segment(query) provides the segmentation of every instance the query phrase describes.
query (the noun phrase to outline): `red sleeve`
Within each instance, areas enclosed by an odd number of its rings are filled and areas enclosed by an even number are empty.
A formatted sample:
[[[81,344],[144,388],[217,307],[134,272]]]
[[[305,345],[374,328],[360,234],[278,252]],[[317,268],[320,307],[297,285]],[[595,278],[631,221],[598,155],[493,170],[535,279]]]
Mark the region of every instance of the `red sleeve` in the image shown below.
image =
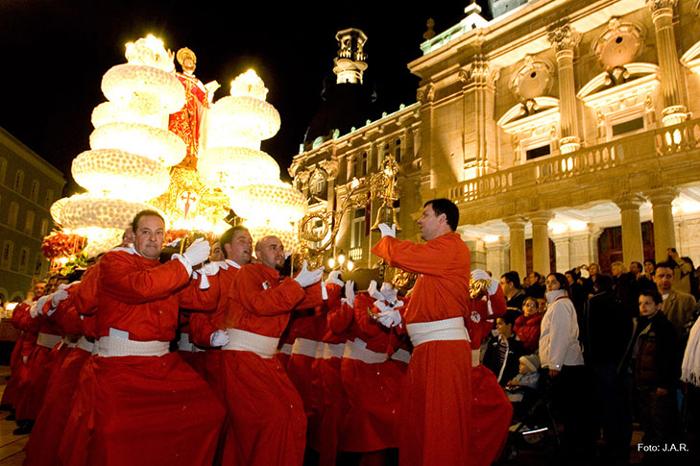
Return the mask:
[[[354,305],[355,321],[357,324],[360,331],[366,335],[366,337],[371,338],[382,333],[382,327],[368,315],[369,312],[376,313],[380,311],[373,306],[374,299],[364,294],[360,294],[356,296]]]
[[[415,273],[420,273],[428,275],[442,275],[445,271],[448,261],[440,260],[436,260],[436,258],[443,257],[450,257],[450,249],[445,247],[450,245],[444,241],[434,240],[424,244],[420,244],[405,240],[400,240],[387,236],[381,239],[372,249],[372,253],[386,260],[391,266],[398,267],[407,271]]]
[[[214,311],[218,305],[220,293],[220,282],[219,277],[215,276],[208,277],[209,287],[204,290],[200,288],[201,279],[190,281],[189,285],[178,294],[180,307],[190,310],[194,310],[208,312]]]
[[[102,257],[100,264],[100,276],[99,280],[102,285],[100,289],[126,304],[141,304],[167,298],[188,283],[189,275],[182,264],[177,260],[172,260],[164,264],[149,268],[135,270],[128,253],[120,252],[109,252]]]
[[[69,298],[58,304],[55,312],[48,318],[53,321],[54,321],[61,331],[63,335],[83,335],[83,327],[81,318],[74,305],[73,300]]]
[[[97,288],[99,280],[99,262],[87,270],[83,276],[76,290],[70,292],[77,312],[84,315],[94,315],[97,310]]]
[[[221,309],[214,312],[214,314],[192,313],[189,324],[190,330],[190,340],[197,345],[202,346],[211,346],[211,336],[217,329],[213,322],[215,316],[224,310]]]
[[[263,279],[254,267],[245,266],[235,275],[230,289],[234,290],[234,298],[248,311],[261,316],[272,316],[291,312],[305,297],[305,291],[295,280],[288,278],[284,279],[279,285],[267,289],[263,288]]]
[[[324,302],[322,295],[322,290],[320,282],[319,283],[311,285],[303,289],[304,293],[304,297],[302,301],[298,303],[295,307],[295,309],[300,310],[310,309],[318,307],[323,306]]]
[[[345,303],[343,303],[338,306],[329,310],[327,317],[327,322],[330,329],[335,335],[341,335],[349,329],[353,321],[354,313],[353,308]]]

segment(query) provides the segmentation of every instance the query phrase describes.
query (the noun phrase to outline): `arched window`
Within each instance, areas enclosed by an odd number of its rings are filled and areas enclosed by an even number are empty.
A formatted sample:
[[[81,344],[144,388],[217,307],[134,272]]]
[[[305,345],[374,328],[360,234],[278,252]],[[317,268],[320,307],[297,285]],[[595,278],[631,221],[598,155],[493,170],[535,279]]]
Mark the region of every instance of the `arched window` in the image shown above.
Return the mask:
[[[30,194],[30,198],[33,202],[37,202],[38,200],[40,185],[38,180],[33,180],[31,186]]]
[[[20,251],[18,272],[25,273],[27,272],[28,261],[29,259],[29,252],[28,248],[22,248]]]
[[[49,220],[47,219],[42,219],[41,224],[40,230],[40,234],[42,238],[46,236],[48,234]]]
[[[6,175],[7,169],[7,160],[4,158],[0,158],[0,184],[4,184],[5,182]]]
[[[35,218],[35,214],[34,211],[29,210],[26,214],[25,224],[24,229],[24,233],[25,233],[31,236],[33,234]]]
[[[11,240],[6,240],[3,244],[2,249],[2,253],[0,256],[0,263],[3,268],[8,269],[10,268],[12,261],[14,248],[14,244]]]
[[[8,212],[8,220],[7,222],[10,227],[15,228],[16,228],[17,224],[19,209],[17,202],[12,201],[10,205]]]
[[[47,189],[45,198],[44,205],[46,208],[50,208],[51,205],[54,201],[54,194],[53,190],[49,189]]]
[[[325,196],[327,193],[327,185],[326,178],[323,172],[317,169],[313,174],[310,180],[309,185],[311,194],[317,196]]]
[[[401,163],[401,154],[402,156],[401,149],[401,139],[397,139],[395,142],[395,159],[397,163]]]
[[[24,172],[21,170],[17,170],[15,174],[14,184],[13,185],[13,189],[19,193],[21,193],[23,188],[24,178]]]

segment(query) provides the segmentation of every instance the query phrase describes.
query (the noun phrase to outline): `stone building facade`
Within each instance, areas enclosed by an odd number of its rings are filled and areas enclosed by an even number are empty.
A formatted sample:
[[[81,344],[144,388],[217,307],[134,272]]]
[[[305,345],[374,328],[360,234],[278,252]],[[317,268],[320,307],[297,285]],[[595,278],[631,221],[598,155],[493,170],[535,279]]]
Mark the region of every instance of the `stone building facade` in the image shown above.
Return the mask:
[[[548,272],[552,266],[561,271],[593,261],[664,259],[669,246],[698,262],[700,251],[700,119],[693,117],[700,113],[700,0],[539,0],[526,3],[487,22],[471,4],[466,10],[467,15],[460,23],[421,44],[423,55],[407,65],[421,80],[416,102],[340,137],[331,138],[295,157],[291,171],[296,183],[314,197],[313,208],[335,209],[353,177],[362,178],[378,168],[386,151],[400,151],[400,222],[405,238],[416,238],[415,215],[425,200],[447,196],[459,204],[461,216],[459,230],[473,251],[473,264],[499,274],[507,270]],[[375,214],[360,209],[346,216],[337,245],[372,266],[368,248],[378,238],[367,235],[366,224]]]
[[[0,294],[4,300],[21,300],[32,285],[33,279],[43,278],[48,271],[48,262],[41,253],[41,244],[43,237],[49,233],[53,225],[49,210],[52,203],[60,197],[66,181],[62,173],[6,131],[0,127]]]

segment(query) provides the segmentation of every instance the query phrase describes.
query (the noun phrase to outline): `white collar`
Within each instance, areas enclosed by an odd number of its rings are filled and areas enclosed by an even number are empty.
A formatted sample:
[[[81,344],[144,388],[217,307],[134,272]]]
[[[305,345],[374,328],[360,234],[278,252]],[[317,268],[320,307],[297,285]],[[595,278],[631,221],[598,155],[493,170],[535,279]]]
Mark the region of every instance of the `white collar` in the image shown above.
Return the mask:
[[[225,259],[224,263],[237,269],[239,269],[242,267],[238,263],[230,259]]]

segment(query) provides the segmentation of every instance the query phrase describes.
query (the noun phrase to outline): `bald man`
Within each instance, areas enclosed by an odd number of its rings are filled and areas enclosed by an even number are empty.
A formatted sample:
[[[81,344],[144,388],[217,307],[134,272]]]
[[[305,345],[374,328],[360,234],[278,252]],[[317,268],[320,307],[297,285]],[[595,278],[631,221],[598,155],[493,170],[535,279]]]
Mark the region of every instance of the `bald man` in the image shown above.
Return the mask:
[[[279,339],[287,325],[292,311],[296,309],[306,309],[322,304],[321,280],[322,270],[308,271],[305,266],[294,279],[279,276],[285,261],[285,251],[281,239],[269,235],[257,242],[255,252],[259,262],[243,266],[233,278],[228,293],[224,322],[230,341],[223,347],[224,353],[225,400],[231,423],[225,443],[223,463],[252,466],[302,465],[305,445],[306,419],[301,398],[275,356]]]

